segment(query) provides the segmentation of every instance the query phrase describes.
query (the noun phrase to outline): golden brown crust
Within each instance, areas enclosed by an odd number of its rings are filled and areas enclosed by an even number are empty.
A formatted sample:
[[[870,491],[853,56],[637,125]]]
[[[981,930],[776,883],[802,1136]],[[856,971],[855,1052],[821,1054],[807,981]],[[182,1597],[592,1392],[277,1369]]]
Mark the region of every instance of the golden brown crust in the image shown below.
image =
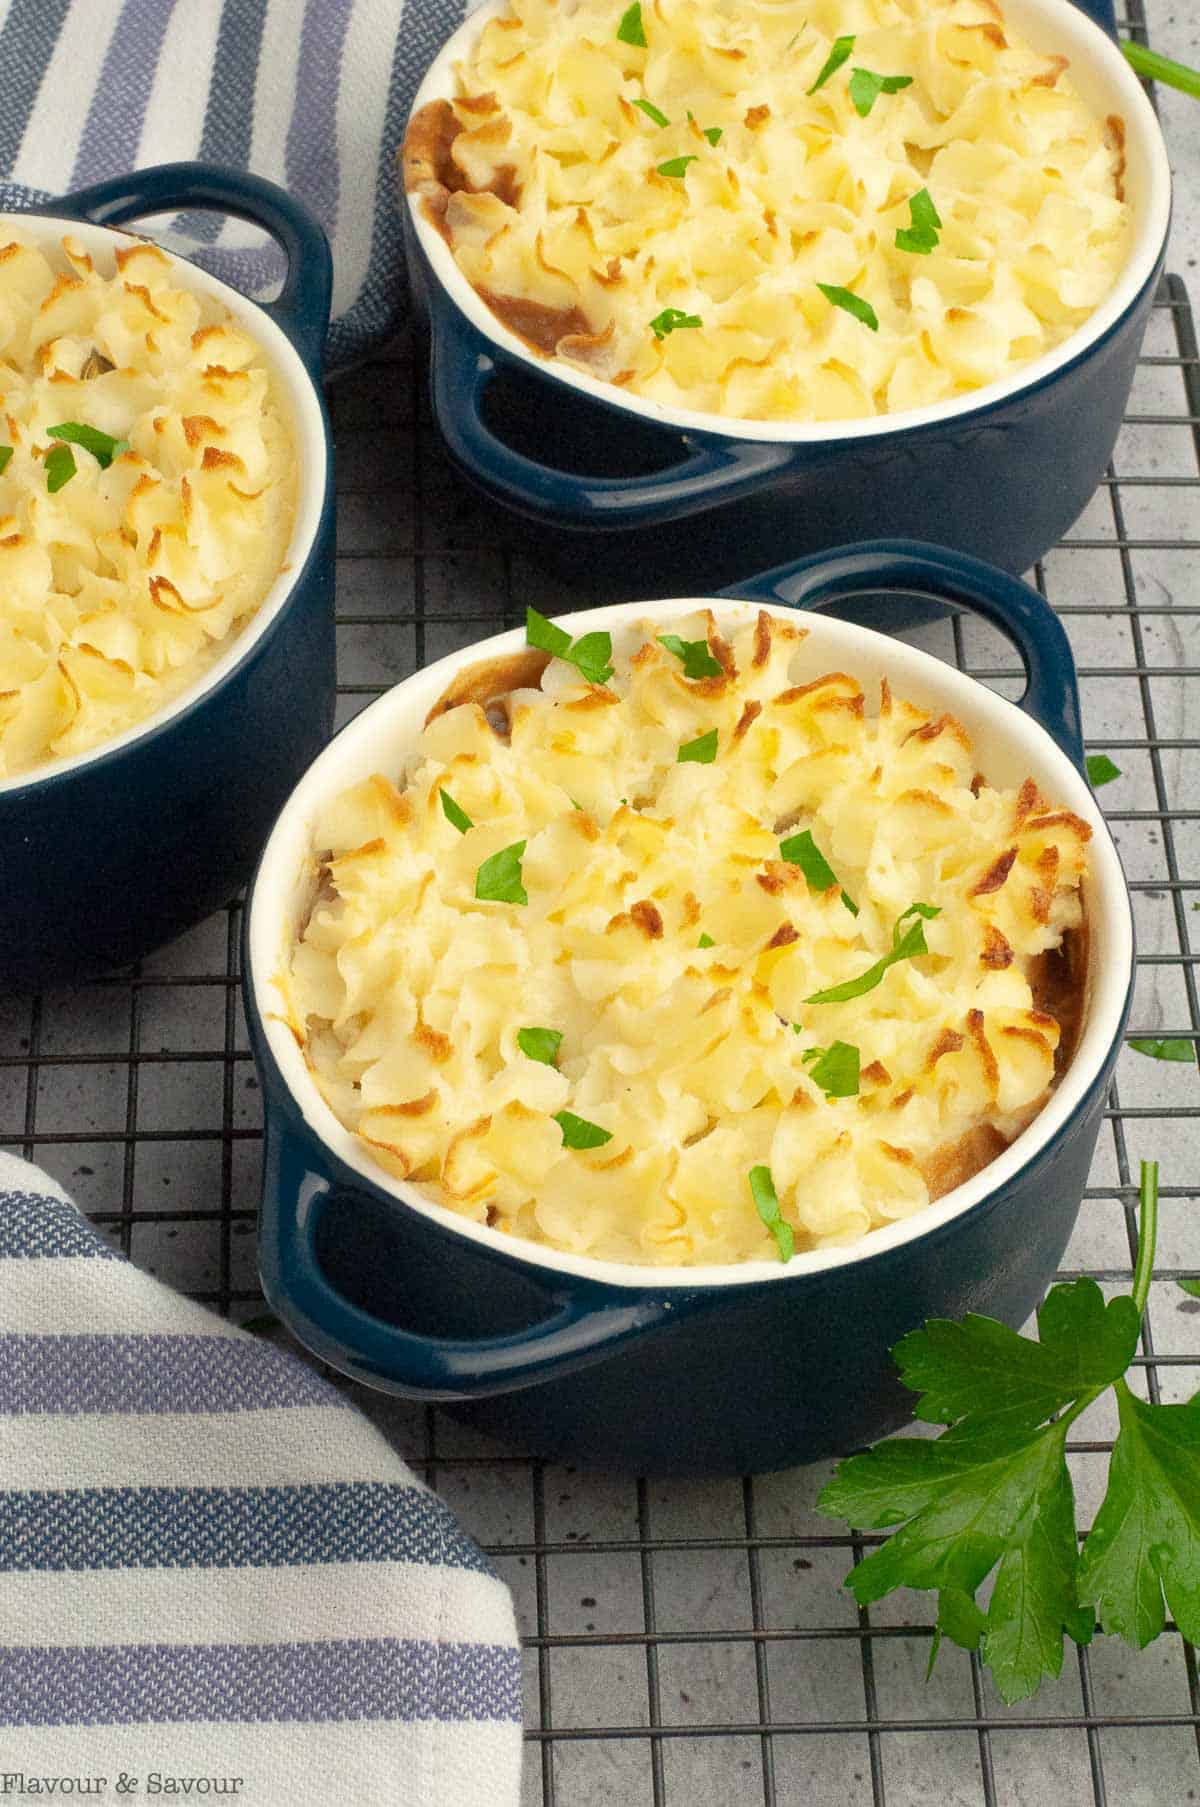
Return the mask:
[[[466,703],[477,703],[483,707],[504,697],[514,690],[537,687],[550,660],[551,654],[532,648],[526,648],[518,652],[476,662],[460,670],[426,716],[425,725],[451,709]]]

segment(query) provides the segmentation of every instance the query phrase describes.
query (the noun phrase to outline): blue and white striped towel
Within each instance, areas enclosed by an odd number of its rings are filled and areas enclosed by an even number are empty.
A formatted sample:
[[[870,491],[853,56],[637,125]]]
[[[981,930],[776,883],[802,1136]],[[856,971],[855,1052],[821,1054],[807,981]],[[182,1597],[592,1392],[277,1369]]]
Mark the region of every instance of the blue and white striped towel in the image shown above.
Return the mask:
[[[390,336],[403,313],[403,261],[393,161],[413,94],[428,63],[467,10],[463,0],[0,0],[0,210],[16,208],[152,164],[196,157],[257,173],[284,186],[309,205],[323,223],[333,246],[335,281],[327,363],[333,373]],[[259,294],[281,275],[281,257],[272,246],[263,250],[243,225],[201,221],[193,243],[173,233],[171,245],[246,293]]]
[[[107,1779],[92,1795],[228,1795],[264,1807],[517,1807],[520,1765],[520,1661],[510,1596],[445,1506],[406,1469],[381,1435],[308,1367],[139,1273],[90,1228],[52,1179],[26,1163],[0,1153],[0,1801],[86,1791],[32,1787],[40,1779]],[[193,1788],[166,1789],[168,1778],[193,1778]]]

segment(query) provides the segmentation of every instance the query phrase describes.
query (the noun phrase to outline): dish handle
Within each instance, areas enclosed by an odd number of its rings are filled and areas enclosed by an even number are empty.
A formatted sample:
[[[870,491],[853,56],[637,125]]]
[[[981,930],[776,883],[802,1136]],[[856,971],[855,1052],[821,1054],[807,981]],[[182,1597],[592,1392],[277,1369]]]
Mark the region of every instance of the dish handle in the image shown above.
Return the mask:
[[[545,1307],[545,1315],[511,1333],[449,1338],[416,1333],[375,1315],[347,1297],[324,1270],[317,1248],[321,1221],[328,1209],[354,1205],[354,1189],[337,1186],[311,1168],[300,1139],[280,1131],[268,1110],[263,1193],[277,1202],[260,1223],[259,1262],[265,1297],[305,1345],[335,1368],[376,1388],[429,1401],[476,1400],[560,1376],[616,1353],[620,1348],[678,1321],[713,1294],[655,1293],[600,1284],[568,1273],[521,1264],[522,1299],[534,1290]]]
[[[36,211],[112,227],[146,215],[194,210],[224,212],[267,230],[285,251],[287,268],[282,291],[274,302],[257,304],[287,335],[313,375],[319,379],[332,295],[332,261],[326,233],[313,215],[282,188],[258,176],[198,161],[184,161],[138,170],[97,183],[46,204]]]
[[[981,615],[1013,639],[1026,670],[1027,686],[1017,706],[1043,726],[1079,771],[1086,772],[1075,663],[1065,629],[1044,598],[1020,580],[970,556],[919,541],[874,541],[837,549],[769,570],[722,594],[750,601],[779,602],[806,611],[879,590],[902,591]]]
[[[1114,41],[1118,40],[1118,32],[1115,7],[1112,0],[1073,0],[1073,4],[1104,31]]]
[[[486,393],[503,367],[523,368],[477,329],[454,303],[435,294],[431,315],[431,390],[434,415],[448,450],[465,475],[485,494],[532,519],[558,528],[618,530],[676,520],[757,491],[795,458],[796,446],[761,441],[728,439],[662,427],[664,437],[679,442],[680,458],[667,468],[641,477],[601,478],[561,470],[516,451],[489,426],[485,411]]]

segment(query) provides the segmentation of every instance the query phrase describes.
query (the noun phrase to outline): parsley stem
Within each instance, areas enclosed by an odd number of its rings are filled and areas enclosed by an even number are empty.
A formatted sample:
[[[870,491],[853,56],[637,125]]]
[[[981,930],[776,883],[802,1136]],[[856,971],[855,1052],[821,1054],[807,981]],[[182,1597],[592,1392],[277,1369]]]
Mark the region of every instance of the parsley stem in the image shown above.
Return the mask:
[[[1146,1311],[1154,1261],[1157,1229],[1159,1169],[1158,1162],[1143,1160],[1141,1164],[1139,1196],[1139,1233],[1137,1254],[1133,1279],[1132,1296],[1140,1317]]]
[[[1129,40],[1122,40],[1120,47],[1127,61],[1139,76],[1159,81],[1193,97],[1200,97],[1200,72],[1177,62],[1145,46]]]

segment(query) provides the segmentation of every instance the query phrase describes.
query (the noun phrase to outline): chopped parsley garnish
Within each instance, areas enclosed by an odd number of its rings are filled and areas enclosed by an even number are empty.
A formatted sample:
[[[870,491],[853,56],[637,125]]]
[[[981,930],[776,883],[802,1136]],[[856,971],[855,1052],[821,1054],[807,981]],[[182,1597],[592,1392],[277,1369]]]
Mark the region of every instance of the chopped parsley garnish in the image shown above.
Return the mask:
[[[1096,1623],[1140,1650],[1163,1632],[1168,1609],[1183,1640],[1200,1640],[1200,1417],[1195,1403],[1163,1404],[1136,1397],[1127,1380],[1152,1282],[1158,1214],[1158,1165],[1143,1161],[1139,1197],[1139,1241],[1130,1293],[1107,1300],[1091,1278],[1053,1285],[1039,1309],[1037,1342],[990,1318],[968,1314],[962,1321],[934,1320],[901,1339],[893,1352],[905,1385],[920,1396],[916,1418],[945,1428],[937,1439],[894,1438],[840,1464],[818,1499],[818,1510],[860,1528],[892,1529],[845,1578],[860,1606],[869,1606],[903,1585],[938,1593],[933,1656],[943,1635],[979,1654],[1006,1704],[1033,1694],[1045,1676],[1062,1673],[1065,1637],[1087,1645]],[[1112,1389],[1120,1427],[1108,1466],[1106,1491],[1081,1546],[1066,1449],[1074,1423]],[[994,1572],[986,1609],[974,1597]]]
[[[656,167],[657,173],[667,178],[683,178],[691,162],[697,160],[697,154],[692,153],[679,156],[665,161]]]
[[[896,247],[904,251],[923,255],[931,253],[939,244],[939,232],[942,222],[927,188],[922,189],[909,198],[910,227],[897,230],[895,237]]]
[[[527,607],[526,630],[527,644],[575,665],[586,682],[603,685],[614,673],[610,663],[612,648],[611,635],[606,631],[590,632],[573,641],[569,634],[531,607]]]
[[[780,842],[780,857],[786,862],[799,866],[812,890],[824,892],[840,882],[815,843],[811,831],[805,830]],[[843,888],[840,898],[848,911],[855,916],[859,914],[858,907]]]
[[[1163,1061],[1196,1063],[1196,1047],[1192,1040],[1183,1038],[1131,1039],[1127,1045],[1133,1050],[1150,1058]]]
[[[621,17],[617,32],[617,40],[636,47],[647,48],[647,41],[644,30],[640,0],[636,0]]]
[[[77,466],[72,452],[67,444],[61,442],[54,445],[48,452],[44,459],[48,491],[53,494],[60,490],[77,474]]]
[[[1107,754],[1087,755],[1086,766],[1088,779],[1093,788],[1098,788],[1111,782],[1121,776],[1121,770]]]
[[[1189,1296],[1195,1298],[1200,1298],[1200,1278],[1186,1277],[1178,1279],[1176,1283],[1179,1289]]]
[[[660,129],[669,126],[670,122],[668,118],[663,112],[647,99],[643,98],[636,98],[632,104],[641,111]]]
[[[921,903],[913,903],[897,920],[893,929],[893,944],[891,950],[858,977],[812,995],[804,1001],[813,1004],[828,1004],[849,1001],[870,992],[881,982],[889,968],[898,962],[928,954],[922,919],[929,920],[940,914],[940,908]],[[919,919],[911,922],[906,930],[903,925],[914,915]]]
[[[564,1110],[554,1114],[554,1119],[559,1125],[562,1132],[564,1147],[572,1149],[588,1149],[601,1147],[612,1139],[612,1132],[569,1111]]]
[[[812,86],[806,93],[811,95],[823,87],[837,70],[842,67],[851,55],[855,41],[855,35],[849,34],[835,39],[825,63]]]
[[[4,472],[13,455],[14,447],[6,445],[0,445],[0,475]]]
[[[685,641],[677,634],[658,635],[658,643],[680,660],[684,667],[684,676],[689,679],[696,680],[723,674],[723,667],[712,653],[707,640]]]
[[[103,469],[107,469],[113,460],[124,448],[124,442],[98,429],[84,423],[68,422],[47,429],[49,436],[53,439],[77,445],[91,453]]]
[[[702,932],[697,943],[699,949],[707,949],[715,946],[715,940],[706,932]]]
[[[691,741],[680,745],[677,755],[677,763],[693,762],[703,764],[713,763],[716,759],[718,740],[718,730],[714,728]]]
[[[831,304],[844,310],[873,331],[878,331],[879,326],[878,318],[871,304],[848,289],[837,285],[818,283],[817,286]]]
[[[528,897],[523,885],[521,861],[527,843],[523,840],[497,852],[482,863],[476,874],[475,896],[477,900],[502,902],[527,905]]]
[[[549,1066],[555,1066],[559,1046],[563,1037],[563,1032],[543,1027],[523,1027],[517,1033],[517,1043],[519,1048],[528,1058]]]
[[[830,1097],[848,1097],[858,1095],[860,1088],[860,1051],[856,1046],[835,1040],[828,1048],[813,1047],[803,1052],[802,1059],[805,1063],[813,1062],[809,1076]]]
[[[864,68],[856,67],[852,72],[848,86],[850,98],[858,114],[862,117],[868,116],[880,94],[894,94],[912,84],[913,77],[908,75],[883,76]]]
[[[650,322],[651,329],[659,341],[674,331],[684,328],[700,328],[703,323],[701,317],[669,306]]]
[[[778,1200],[770,1168],[765,1165],[756,1165],[749,1172],[749,1184],[753,1199],[760,1218],[775,1238],[781,1261],[789,1262],[794,1253],[794,1234],[791,1226],[782,1219]]]
[[[439,792],[443,812],[447,820],[461,833],[465,833],[474,826],[473,821],[443,787]]]
[[[720,141],[723,135],[723,129],[716,126],[702,129],[702,134],[712,146],[716,146]],[[694,114],[689,109],[687,116],[689,123],[696,123]]]

